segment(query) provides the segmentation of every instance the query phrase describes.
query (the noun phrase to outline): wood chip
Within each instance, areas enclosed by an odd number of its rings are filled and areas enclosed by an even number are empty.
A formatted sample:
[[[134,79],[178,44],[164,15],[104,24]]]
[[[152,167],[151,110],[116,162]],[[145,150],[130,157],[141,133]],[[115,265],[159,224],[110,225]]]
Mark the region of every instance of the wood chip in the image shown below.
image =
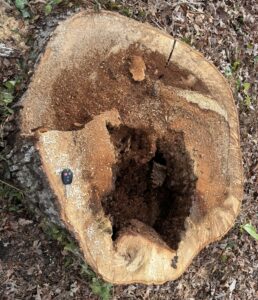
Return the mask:
[[[145,74],[146,66],[144,61],[142,57],[140,56],[135,56],[137,55],[133,56],[132,56],[131,60],[130,73],[131,73],[134,80],[137,81],[143,81],[145,78]]]

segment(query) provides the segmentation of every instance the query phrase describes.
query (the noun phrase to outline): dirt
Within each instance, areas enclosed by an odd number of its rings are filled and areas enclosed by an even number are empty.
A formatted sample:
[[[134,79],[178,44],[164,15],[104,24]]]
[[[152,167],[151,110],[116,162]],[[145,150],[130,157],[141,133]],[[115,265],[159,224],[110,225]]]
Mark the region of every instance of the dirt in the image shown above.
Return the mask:
[[[118,128],[109,128],[111,138],[116,150],[117,159],[118,163],[113,168],[115,186],[113,192],[104,199],[102,199],[102,203],[105,213],[111,217],[113,228],[113,241],[117,238],[121,230],[124,232],[126,227],[130,227],[132,220],[140,221],[156,230],[156,231],[169,247],[176,249],[182,233],[184,229],[184,223],[186,218],[189,214],[194,194],[196,178],[193,173],[193,164],[185,148],[182,134],[173,131],[167,132],[165,136],[157,138],[151,129],[147,130],[130,128],[126,126],[121,126]]]

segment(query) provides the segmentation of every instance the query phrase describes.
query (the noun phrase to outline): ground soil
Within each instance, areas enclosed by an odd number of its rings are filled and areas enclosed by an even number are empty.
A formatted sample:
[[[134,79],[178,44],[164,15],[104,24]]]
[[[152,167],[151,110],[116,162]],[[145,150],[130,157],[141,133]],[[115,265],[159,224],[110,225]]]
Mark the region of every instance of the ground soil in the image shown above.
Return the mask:
[[[3,42],[15,50],[15,55],[9,58],[0,57],[0,78],[2,82],[16,78],[20,80],[15,89],[15,99],[18,100],[26,89],[42,51],[53,30],[59,21],[82,9],[93,8],[97,9],[104,8],[116,10],[141,21],[147,22],[183,40],[199,50],[221,70],[231,85],[239,112],[245,179],[244,195],[242,209],[234,227],[222,240],[211,245],[201,252],[181,278],[175,281],[158,286],[147,286],[136,284],[125,286],[114,286],[112,299],[168,299],[196,300],[217,299],[253,300],[258,298],[257,278],[258,274],[258,243],[240,227],[247,223],[251,223],[258,229],[257,207],[258,189],[258,153],[257,70],[257,21],[258,8],[255,0],[241,1],[170,1],[160,0],[148,1],[130,0],[125,3],[118,1],[87,1],[69,2],[71,7],[64,2],[55,7],[52,14],[45,16],[43,1],[30,2],[29,8],[32,18],[24,21],[20,13],[11,3],[6,14],[18,20],[18,38],[9,38]],[[58,242],[48,237],[44,232],[41,225],[42,221],[27,211],[17,199],[15,193],[1,192],[0,227],[0,299],[97,299],[89,289],[89,283],[85,277],[80,274],[80,266]],[[244,92],[244,83],[250,83],[249,91]],[[1,161],[1,177],[5,166],[4,161]],[[159,183],[163,181],[162,171],[159,179],[154,180]],[[1,141],[0,147],[5,151],[5,142]],[[248,102],[247,95],[252,99]],[[8,133],[14,129],[10,127]]]

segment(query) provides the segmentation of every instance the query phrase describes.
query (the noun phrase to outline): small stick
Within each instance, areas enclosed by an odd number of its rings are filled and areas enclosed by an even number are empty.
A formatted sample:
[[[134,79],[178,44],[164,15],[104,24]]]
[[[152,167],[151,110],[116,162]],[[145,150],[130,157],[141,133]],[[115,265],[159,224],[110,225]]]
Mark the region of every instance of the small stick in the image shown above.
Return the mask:
[[[0,182],[5,185],[9,186],[9,187],[14,189],[22,193],[24,192],[20,189],[16,187],[15,186],[8,183],[0,179]]]
[[[175,47],[177,41],[178,40],[174,39],[173,45],[170,53],[168,59],[166,63],[166,66],[164,67],[168,67],[168,65],[170,61]]]

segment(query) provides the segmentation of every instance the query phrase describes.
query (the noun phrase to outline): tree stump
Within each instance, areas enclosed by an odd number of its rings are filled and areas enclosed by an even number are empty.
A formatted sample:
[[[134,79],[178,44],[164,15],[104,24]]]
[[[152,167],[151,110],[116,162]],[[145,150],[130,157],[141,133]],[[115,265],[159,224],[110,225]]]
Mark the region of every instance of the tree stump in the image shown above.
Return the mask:
[[[12,162],[12,175],[26,190],[26,200],[46,214],[54,222],[68,229],[78,242],[87,263],[107,281],[119,284],[139,283],[150,284],[159,284],[178,278],[186,269],[196,255],[209,243],[221,239],[232,226],[240,208],[243,181],[237,113],[229,86],[218,70],[199,53],[187,45],[152,27],[110,12],[83,14],[78,14],[60,24],[53,34],[27,91],[20,102],[19,121],[20,130],[15,147],[10,155]],[[62,180],[61,173],[68,168],[74,173],[72,183],[65,185]]]

